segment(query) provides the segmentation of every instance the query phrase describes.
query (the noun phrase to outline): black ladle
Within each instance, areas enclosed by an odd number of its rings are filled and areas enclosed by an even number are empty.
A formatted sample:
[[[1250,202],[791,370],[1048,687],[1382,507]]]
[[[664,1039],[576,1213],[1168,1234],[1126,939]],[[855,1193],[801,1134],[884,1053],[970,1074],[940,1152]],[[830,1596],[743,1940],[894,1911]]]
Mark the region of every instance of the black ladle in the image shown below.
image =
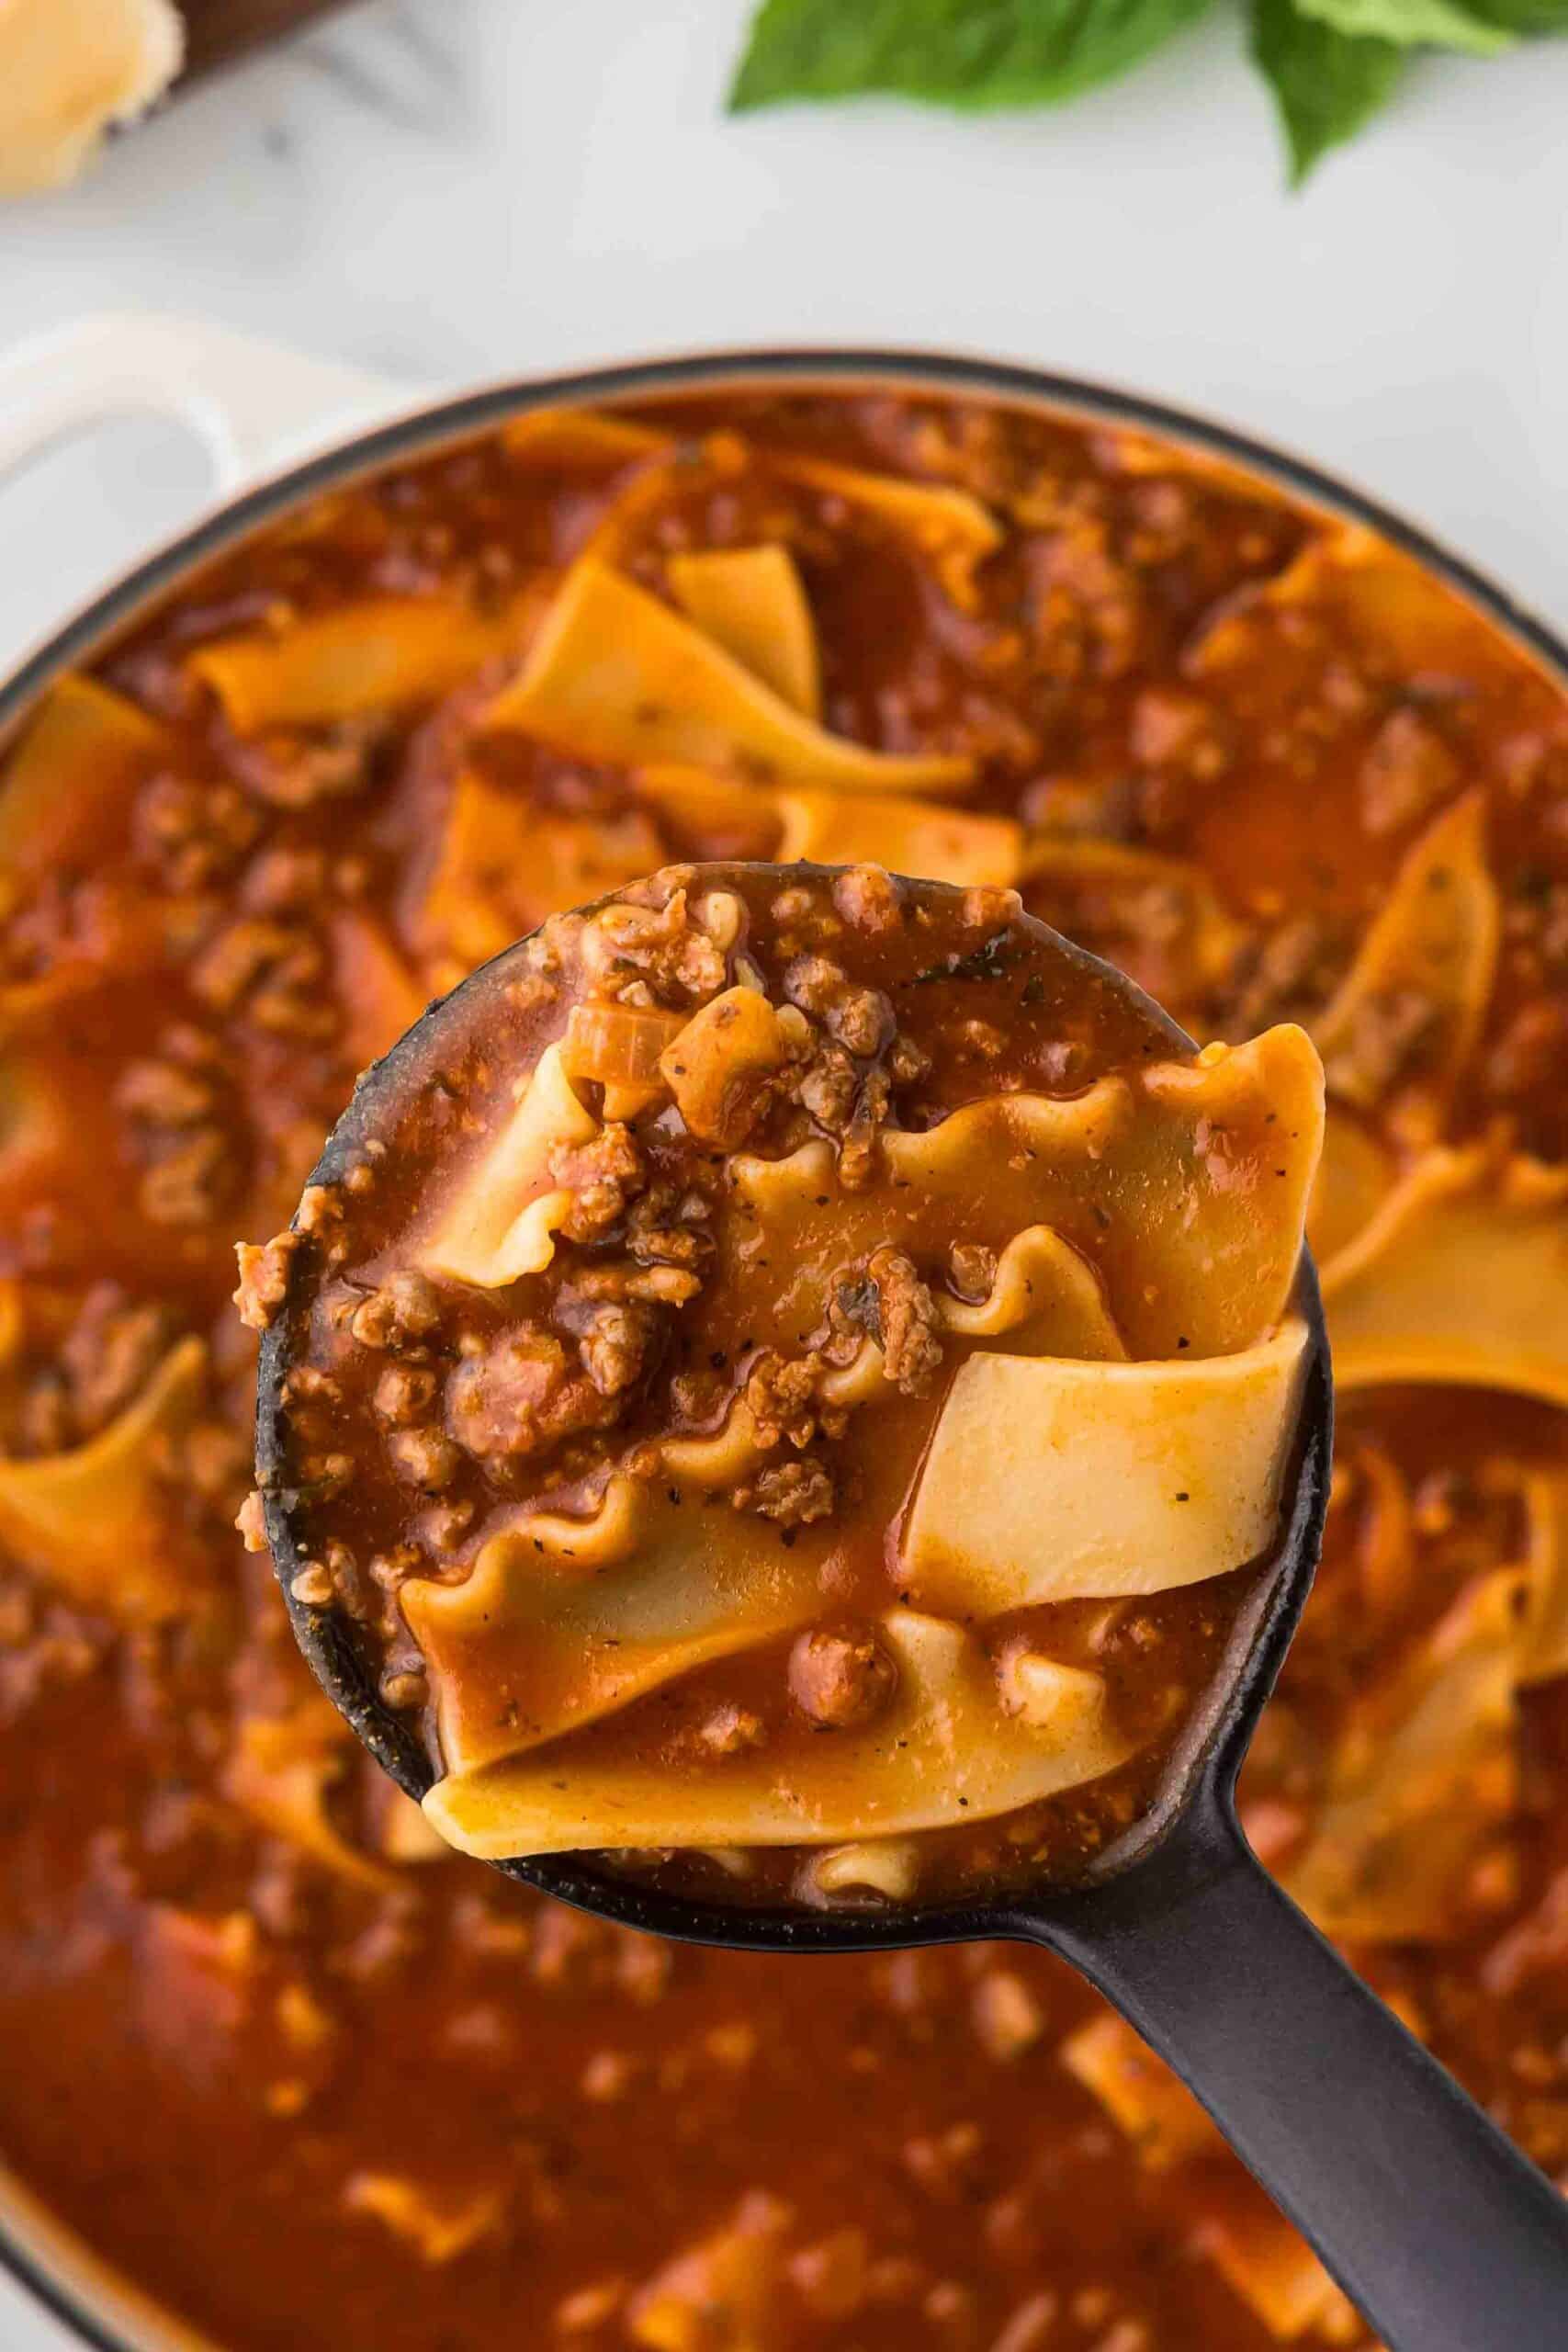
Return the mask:
[[[1333,1396],[1327,1341],[1314,1269],[1304,1252],[1295,1298],[1312,1338],[1278,1565],[1235,1637],[1213,1704],[1193,1733],[1159,1807],[1072,1890],[1010,1891],[957,1904],[831,1913],[729,1907],[660,1893],[570,1855],[501,1862],[503,1872],[602,1918],[679,1940],[739,1950],[840,1953],[998,1938],[1043,1945],[1077,1967],[1191,2088],[1247,2165],[1303,2233],[1392,2352],[1541,2352],[1568,2342],[1568,2205],[1324,1940],[1256,1860],[1236,1821],[1234,1787],[1247,1747],[1305,1603],[1319,1553],[1331,1461]],[[407,1725],[384,1706],[350,1625],[338,1611],[297,1601],[289,1588],[304,1556],[296,1539],[281,1387],[304,1317],[299,1279],[261,1344],[256,1465],[272,1554],[299,1644],[323,1688],[383,1768],[416,1800],[434,1778],[426,1754]],[[434,1059],[456,996],[504,986],[521,942],[434,1006],[366,1077],[327,1145],[311,1182],[339,1182],[379,1126],[378,1109]]]

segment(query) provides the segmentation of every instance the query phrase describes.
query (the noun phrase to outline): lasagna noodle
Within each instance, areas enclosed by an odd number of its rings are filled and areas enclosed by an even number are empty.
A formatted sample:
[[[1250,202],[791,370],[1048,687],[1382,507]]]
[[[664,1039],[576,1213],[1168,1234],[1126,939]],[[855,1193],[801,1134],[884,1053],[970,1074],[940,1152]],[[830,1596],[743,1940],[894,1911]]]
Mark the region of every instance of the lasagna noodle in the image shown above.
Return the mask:
[[[68,1452],[24,1460],[0,1461],[0,1543],[19,1560],[79,1604],[131,1625],[175,1619],[190,1611],[194,1596],[168,1452],[195,1419],[207,1391],[207,1349],[193,1336],[171,1351],[142,1394],[87,1443]]]
[[[510,422],[502,429],[502,441],[513,462],[531,470],[611,471],[664,452],[670,437],[656,428],[592,410],[537,408]]]
[[[1153,1593],[1222,1575],[1263,1556],[1276,1534],[1282,1480],[1306,1356],[1305,1327],[1292,1319],[1274,1337],[1251,1350],[1201,1361],[1104,1363],[976,1352],[958,1369],[936,1430],[905,1534],[900,1584],[920,1605],[971,1619],[1052,1601]]]
[[[1111,1312],[1129,1353],[1135,1358],[1216,1355],[1253,1345],[1279,1321],[1294,1279],[1307,1197],[1316,1170],[1322,1134],[1322,1079],[1316,1057],[1303,1031],[1284,1024],[1235,1049],[1213,1048],[1195,1065],[1152,1065],[1133,1090],[1122,1080],[1102,1080],[1079,1097],[998,1096],[970,1104],[922,1134],[888,1132],[883,1147],[894,1180],[958,1197],[980,1185],[995,1190],[1018,1170],[1035,1215],[1100,1267]],[[1126,1237],[1125,1257],[1104,1251],[1106,1236]]]
[[[881,1634],[899,1669],[898,1691],[886,1714],[869,1727],[809,1740],[785,1761],[758,1751],[728,1758],[721,1772],[696,1778],[671,1774],[656,1758],[600,1759],[590,1746],[563,1741],[537,1754],[438,1781],[423,1802],[435,1828],[463,1851],[488,1859],[592,1847],[818,1845],[904,1835],[1011,1812],[1064,1789],[1100,1778],[1124,1759],[1128,1748],[1107,1721],[1102,1683],[1090,1674],[1063,1678],[1059,1708],[1048,1719],[1032,1720],[1002,1713],[989,1659],[976,1639],[954,1625],[901,1608],[885,1618]]]
[[[937,1310],[946,1330],[962,1339],[993,1340],[1009,1335],[1027,1352],[1104,1362],[1124,1361],[1127,1353],[1093,1269],[1048,1226],[1029,1227],[1009,1242],[998,1260],[989,1297],[973,1304],[938,1295]]]
[[[215,692],[231,724],[241,732],[344,722],[438,697],[521,642],[537,599],[533,591],[489,615],[453,596],[384,596],[296,619],[277,633],[254,632],[208,642],[188,657],[187,667]]]
[[[384,1055],[423,1013],[429,995],[417,982],[377,920],[356,907],[336,909],[327,922],[336,992],[344,1015],[344,1043],[356,1069],[363,1068]]]
[[[448,2181],[431,2188],[411,2176],[363,2169],[351,2173],[343,2188],[343,2204],[347,2212],[374,2218],[400,2245],[399,2251],[434,2269],[456,2261],[488,2241],[503,2235],[508,2226],[509,2192],[501,2186],[485,2186],[466,2193],[456,2191]]]
[[[573,1521],[562,1514],[547,1529],[541,1514],[523,1514],[516,1528],[490,1537],[468,1580],[454,1586],[416,1578],[402,1588],[402,1607],[429,1670],[445,1762],[449,1772],[471,1772],[617,1712],[649,1691],[715,1661],[804,1626],[821,1611],[815,1569],[737,1517],[682,1510],[664,1490],[620,1479],[597,1519]]]
[[[1446,1091],[1472,1049],[1491,994],[1499,935],[1498,895],[1486,861],[1484,794],[1469,793],[1436,820],[1405,856],[1385,904],[1366,933],[1346,980],[1313,1028],[1333,1092],[1369,1107],[1382,1091],[1380,1063],[1360,1054],[1368,1024],[1407,1004],[1423,1012],[1426,1024],[1417,1042],[1422,1079]]]
[[[1209,2190],[1204,2201],[1204,2213],[1194,2233],[1194,2245],[1212,2261],[1233,2291],[1249,2305],[1274,2342],[1292,2344],[1312,2334],[1318,2342],[1354,2343],[1363,2336],[1354,2312],[1322,2263],[1299,2234],[1248,2180],[1236,2177]]]
[[[90,679],[70,675],[59,681],[44,698],[10,755],[0,782],[0,873],[26,884],[36,883],[68,861],[84,859],[104,847],[111,831],[124,828],[135,791],[174,751],[171,734],[124,696]]]
[[[1435,1149],[1416,1161],[1350,1243],[1322,1268],[1322,1278],[1337,1384],[1344,1391],[1385,1382],[1448,1383],[1498,1388],[1568,1405],[1568,1238],[1562,1210],[1568,1175],[1525,1160],[1501,1167],[1484,1147]]]
[[[785,789],[773,796],[783,826],[774,854],[782,864],[801,860],[830,865],[878,864],[892,872],[963,886],[1010,886],[1019,878],[1022,830],[1013,819],[954,810],[895,795],[854,796],[827,791]]]
[[[1517,1705],[1523,1578],[1518,1568],[1506,1567],[1477,1577],[1392,1679],[1376,1689],[1345,1725],[1330,1762],[1326,1792],[1307,1844],[1282,1876],[1287,1890],[1325,1935],[1354,1942],[1438,1939],[1458,1933],[1465,1874],[1504,1825],[1517,1800]]]
[[[1305,1203],[1317,1159],[1322,1114],[1316,1057],[1302,1031],[1283,1027],[1196,1067],[1156,1066],[1142,1074],[1137,1095],[1122,1079],[1104,1080],[1076,1099],[1005,1094],[980,1099],[924,1133],[887,1131],[883,1145],[892,1182],[944,1197],[965,1196],[983,1170],[987,1184],[1012,1183],[1029,1227],[1044,1226],[1091,1262],[1109,1220],[1138,1237],[1128,1269],[1110,1289],[1111,1317],[1132,1355],[1211,1355],[1250,1344],[1279,1319],[1294,1273]],[[482,1148],[422,1246],[428,1269],[492,1288],[549,1265],[555,1230],[571,1203],[549,1172],[555,1149],[592,1140],[598,1123],[575,1094],[556,1046],[547,1049],[500,1136]],[[886,1211],[880,1187],[862,1194],[839,1194],[830,1150],[814,1143],[779,1162],[740,1153],[732,1163],[733,1185],[749,1217],[797,1238],[798,1290],[785,1303],[797,1318],[811,1287],[822,1299],[831,1269],[852,1262],[884,1240]],[[835,1195],[832,1217],[820,1216],[823,1193]]]
[[[791,781],[847,790],[941,791],[959,788],[973,779],[972,761],[941,754],[888,755],[830,735],[792,708],[734,659],[655,597],[591,557],[580,560],[562,587],[522,671],[489,707],[488,725],[526,733],[578,757],[638,768],[660,763],[689,764],[761,780]]]
[[[1209,2154],[1222,2145],[1217,2129],[1193,2096],[1121,2017],[1105,2010],[1065,2038],[1058,2052],[1063,2065],[1097,2100],[1134,2146],[1140,2165],[1152,2172],[1163,2172],[1198,2154]]]
[[[931,564],[948,594],[965,610],[976,602],[975,571],[1003,541],[1001,526],[982,502],[960,487],[853,467],[777,447],[762,447],[753,453],[773,476],[870,517]],[[505,443],[513,460],[528,468],[609,473],[652,459],[676,458],[680,446],[670,432],[592,411],[536,411],[504,429]]]
[[[1520,1631],[1520,1680],[1528,1686],[1568,1673],[1568,1469],[1536,1467],[1525,1474],[1524,1497],[1528,1526],[1525,1613]]]
[[[632,780],[637,797],[683,842],[700,842],[705,855],[731,858],[777,860],[783,822],[779,796],[705,769],[678,763],[655,763],[638,770]],[[862,805],[850,797],[850,805]]]
[[[975,573],[979,564],[1001,545],[1003,535],[994,516],[972,493],[951,485],[915,481],[791,453],[766,451],[763,458],[771,469],[784,479],[872,517],[929,563],[950,598],[964,610],[974,610],[978,603]]]
[[[1095,1344],[1083,1351],[1139,1357],[1220,1354],[1252,1344],[1278,1321],[1295,1275],[1304,1202],[1316,1159],[1321,1117],[1315,1056],[1301,1031],[1276,1031],[1192,1074],[1194,1084],[1165,1088],[1163,1065],[1144,1073],[1137,1090],[1118,1077],[1102,1080],[1075,1099],[1002,1094],[976,1101],[925,1132],[885,1131],[883,1148],[890,1187],[960,1204],[980,1188],[1018,1215],[1021,1230],[1044,1225],[1077,1259],[1097,1266],[1104,1312],[1087,1312],[1078,1329],[1115,1332],[1115,1349]],[[737,1154],[730,1179],[743,1206],[740,1233],[766,1233],[771,1261],[794,1269],[775,1305],[780,1329],[807,1329],[824,1307],[831,1275],[886,1239],[887,1198],[882,1189],[841,1194],[830,1148],[813,1142],[780,1161]],[[1276,1125],[1260,1128],[1261,1167],[1240,1179],[1247,1116],[1265,1118],[1269,1088],[1283,1106]],[[1122,1256],[1106,1261],[1105,1235],[1119,1229],[1133,1236]],[[1223,1114],[1233,1126],[1217,1157],[1210,1148]]]
[[[1338,1104],[1331,1105],[1325,1122],[1322,1156],[1308,1207],[1306,1236],[1320,1270],[1334,1262],[1368,1227],[1393,1187],[1397,1176],[1391,1153],[1349,1110]]]
[[[1262,601],[1280,611],[1321,613],[1360,646],[1373,649],[1380,666],[1392,662],[1412,677],[1437,673],[1472,684],[1509,655],[1495,632],[1478,624],[1477,613],[1422,566],[1366,527],[1341,523],[1330,530],[1313,533],[1292,561],[1264,589]]]
[[[278,1715],[253,1716],[241,1722],[221,1780],[224,1796],[269,1835],[282,1839],[339,1878],[363,1887],[388,1891],[399,1883],[397,1872],[357,1849],[334,1824],[330,1808],[331,1792],[355,1758],[354,1741],[344,1721],[319,1692],[308,1686],[295,1705]]]
[[[963,886],[1010,886],[1019,878],[1023,829],[1013,819],[957,809],[920,797],[884,792],[873,794],[787,786],[770,790],[691,768],[655,765],[638,773],[637,792],[685,837],[720,841],[727,854],[834,865],[876,864],[891,872]]]
[[[561,909],[590,901],[657,867],[663,858],[660,838],[649,818],[638,808],[583,814],[537,807],[520,793],[504,791],[465,768],[453,785],[432,865],[412,917],[411,933],[421,952],[455,981]]]
[[[714,1436],[661,1441],[657,1481],[613,1474],[591,1513],[525,1510],[485,1541],[469,1578],[456,1585],[415,1578],[402,1588],[402,1606],[431,1674],[445,1759],[452,1770],[471,1770],[611,1713],[701,1666],[805,1625],[821,1613],[821,1595],[814,1556],[786,1550],[757,1521],[726,1515],[720,1521],[687,1505],[730,1492],[771,1457],[743,1397]],[[999,1261],[990,1299],[976,1306],[941,1301],[947,1327],[960,1336],[1116,1358],[1122,1352],[1089,1270],[1044,1228],[1019,1236]],[[831,1408],[873,1409],[892,1400],[880,1348],[866,1340],[852,1361],[820,1379],[820,1402]]]
[[[1036,833],[1023,843],[1018,876],[1032,911],[1090,950],[1105,956],[1165,1005],[1183,1004],[1225,982],[1247,933],[1226,911],[1202,868],[1183,860],[1117,842]]]
[[[580,1100],[564,1070],[560,1046],[551,1045],[525,1083],[513,1113],[459,1186],[423,1246],[423,1261],[430,1271],[484,1287],[499,1287],[547,1266],[554,1253],[554,1232],[571,1211],[574,1195],[555,1183],[549,1166],[556,1150],[589,1143],[599,1133],[599,1122]]]
[[[774,544],[729,549],[702,550],[671,556],[665,568],[671,591],[689,620],[792,708],[814,722],[820,717],[820,674],[815,625],[797,569],[788,550]]]

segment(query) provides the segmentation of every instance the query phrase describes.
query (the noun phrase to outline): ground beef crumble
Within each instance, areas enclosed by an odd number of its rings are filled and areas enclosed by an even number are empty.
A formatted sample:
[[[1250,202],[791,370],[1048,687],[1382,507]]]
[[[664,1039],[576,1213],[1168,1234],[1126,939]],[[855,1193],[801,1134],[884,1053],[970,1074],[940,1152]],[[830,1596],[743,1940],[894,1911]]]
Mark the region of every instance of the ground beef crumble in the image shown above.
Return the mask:
[[[802,1450],[817,1433],[818,1423],[818,1385],[823,1361],[816,1352],[791,1362],[771,1349],[756,1358],[746,1381],[743,1398],[755,1424],[758,1443],[771,1450],[784,1440]]]
[[[828,1470],[819,1462],[792,1462],[763,1467],[753,1479],[735,1487],[731,1498],[737,1510],[752,1511],[789,1530],[827,1518],[834,1509],[836,1498],[833,1481]]]
[[[265,1245],[236,1244],[240,1281],[233,1298],[243,1323],[257,1332],[268,1329],[287,1295],[291,1260],[302,1238],[294,1231],[285,1231]]]
[[[355,1340],[368,1349],[400,1351],[429,1335],[437,1326],[442,1313],[439,1294],[427,1277],[413,1269],[398,1270],[363,1299],[351,1314],[349,1328]]]
[[[595,1388],[605,1397],[620,1396],[644,1377],[666,1338],[667,1321],[657,1306],[636,1300],[594,1302],[585,1312],[578,1330],[578,1345],[583,1366]]]
[[[922,1396],[929,1392],[942,1361],[942,1317],[932,1291],[919,1277],[910,1258],[902,1251],[886,1247],[874,1253],[867,1271],[876,1292],[885,1376],[909,1396]]]
[[[647,1177],[644,1160],[628,1127],[618,1122],[605,1125],[592,1141],[585,1145],[559,1148],[551,1156],[550,1171],[558,1183],[573,1193],[573,1205],[560,1230],[572,1241],[590,1241],[602,1238],[621,1217],[630,1198],[645,1187]]]
[[[563,1341],[532,1323],[499,1339],[458,1365],[446,1382],[446,1424],[460,1447],[479,1460],[540,1456],[575,1434],[612,1428],[619,1416],[619,1392],[602,1392],[584,1370],[574,1371]]]
[[[855,1727],[871,1720],[887,1703],[897,1687],[897,1669],[871,1626],[851,1632],[816,1626],[798,1637],[791,1650],[788,1666],[788,1686],[794,1702],[813,1723],[834,1729]]]

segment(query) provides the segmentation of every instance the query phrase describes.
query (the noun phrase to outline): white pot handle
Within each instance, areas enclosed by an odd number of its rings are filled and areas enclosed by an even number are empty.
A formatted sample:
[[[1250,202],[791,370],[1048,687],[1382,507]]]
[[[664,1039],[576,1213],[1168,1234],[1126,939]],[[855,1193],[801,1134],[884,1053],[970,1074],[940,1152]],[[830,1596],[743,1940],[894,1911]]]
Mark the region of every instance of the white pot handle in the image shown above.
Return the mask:
[[[219,495],[226,495],[318,444],[388,415],[409,400],[388,379],[197,322],[149,314],[104,314],[33,336],[0,355],[0,477],[75,431],[121,414],[152,412],[185,422],[205,445],[216,472]]]

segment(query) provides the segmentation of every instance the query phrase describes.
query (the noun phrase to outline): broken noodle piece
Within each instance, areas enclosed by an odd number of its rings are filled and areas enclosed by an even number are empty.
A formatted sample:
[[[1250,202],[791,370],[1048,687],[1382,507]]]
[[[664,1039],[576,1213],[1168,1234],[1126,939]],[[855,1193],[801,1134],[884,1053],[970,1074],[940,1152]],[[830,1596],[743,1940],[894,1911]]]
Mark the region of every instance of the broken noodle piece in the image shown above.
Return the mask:
[[[360,1139],[365,1178],[314,1200],[286,1311],[304,1356],[284,1386],[296,1542],[313,1557],[373,1555],[380,1614],[354,1627],[388,1703],[419,1724],[435,1771],[425,1815],[446,1840],[479,1857],[606,1849],[734,1900],[889,1901],[1019,1869],[1071,1875],[1157,1798],[1165,1768],[1273,1553],[1307,1340],[1290,1304],[1322,1129],[1322,1074],[1304,1034],[1290,1027],[1193,1057],[1137,992],[1022,914],[1012,892],[897,882],[880,867],[676,866],[543,931],[490,966],[398,1050]],[[897,1847],[897,1871],[820,1870],[815,1849]],[[1133,1631],[1100,1607],[1135,1600]]]
[[[802,716],[816,721],[820,716],[820,674],[815,627],[799,574],[787,548],[765,545],[751,548],[693,552],[671,557],[666,568],[671,590],[689,619]]]
[[[521,732],[581,758],[643,766],[654,763],[687,763],[748,778],[865,792],[953,790],[973,779],[973,761],[938,752],[885,753],[829,734],[787,703],[712,639],[631,581],[591,557],[577,563],[541,628],[521,672],[489,707],[489,726]]]

